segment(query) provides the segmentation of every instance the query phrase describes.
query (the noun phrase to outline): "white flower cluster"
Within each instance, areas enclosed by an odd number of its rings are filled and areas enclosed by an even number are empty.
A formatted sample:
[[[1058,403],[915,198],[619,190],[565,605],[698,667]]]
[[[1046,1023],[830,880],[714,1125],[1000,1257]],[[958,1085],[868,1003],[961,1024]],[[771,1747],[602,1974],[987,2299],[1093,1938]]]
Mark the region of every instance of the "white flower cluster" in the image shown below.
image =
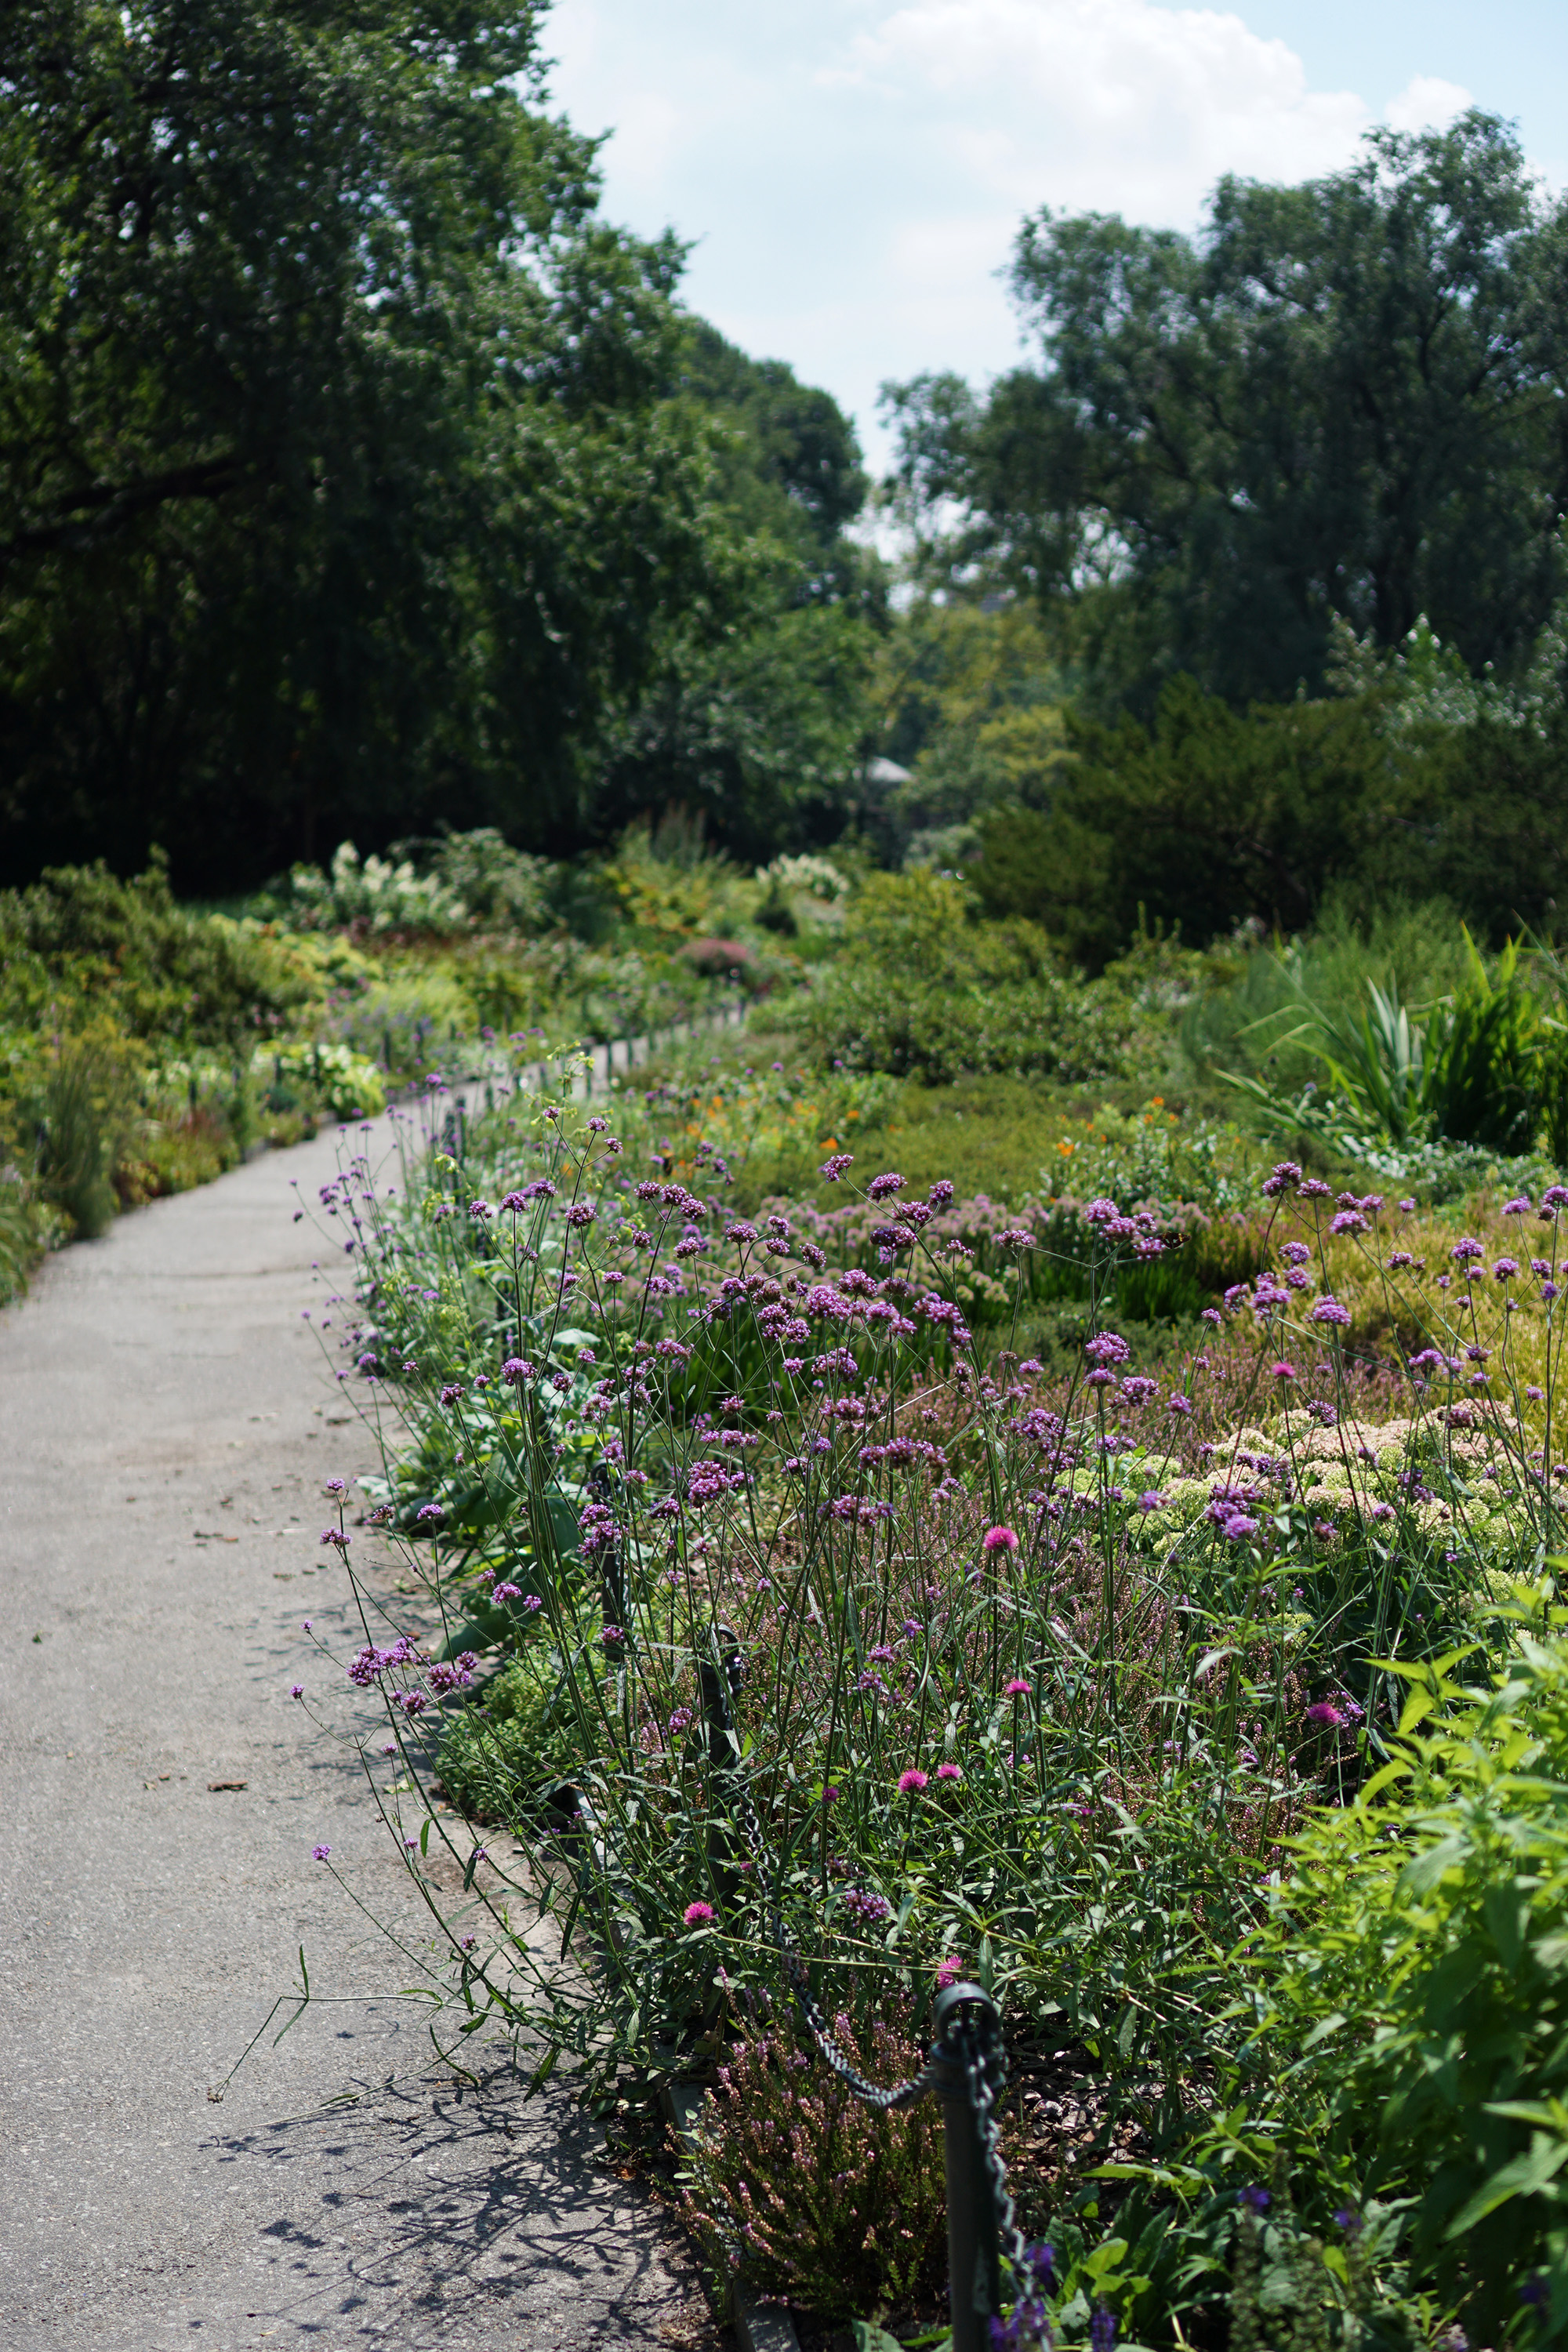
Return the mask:
[[[314,866],[296,866],[289,876],[293,922],[301,929],[328,929],[363,921],[373,934],[398,931],[447,932],[463,927],[468,912],[463,901],[438,877],[420,877],[407,859],[395,866],[374,854],[362,860],[353,843],[344,841],[334,853],[329,877]]]
[[[757,870],[756,879],[765,886],[775,886],[786,893],[809,895],[828,903],[837,903],[847,896],[850,887],[849,878],[826,858],[813,855],[782,856]]]

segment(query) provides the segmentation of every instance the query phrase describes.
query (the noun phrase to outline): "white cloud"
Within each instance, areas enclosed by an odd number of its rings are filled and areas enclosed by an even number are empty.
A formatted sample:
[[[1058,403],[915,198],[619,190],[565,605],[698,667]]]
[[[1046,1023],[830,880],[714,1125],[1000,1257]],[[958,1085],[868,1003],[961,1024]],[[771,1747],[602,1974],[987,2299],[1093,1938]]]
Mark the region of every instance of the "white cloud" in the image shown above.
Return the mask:
[[[1418,75],[1384,107],[1384,120],[1394,131],[1414,131],[1430,128],[1446,128],[1472,103],[1472,93],[1461,86],[1435,76]]]
[[[1375,115],[1353,89],[1316,87],[1287,42],[1257,35],[1236,12],[1136,0],[555,0],[545,34],[561,64],[552,82],[580,129],[616,128],[603,153],[609,212],[646,234],[669,224],[695,243],[687,299],[746,349],[787,358],[807,380],[826,383],[855,413],[874,460],[886,449],[874,415],[878,383],[944,365],[978,378],[1016,363],[1019,342],[1000,278],[1022,213],[1044,205],[1119,212],[1136,222],[1192,228],[1223,173],[1291,182],[1343,166]],[[1402,130],[1452,119],[1468,95],[1455,83],[1418,73],[1385,110]]]
[[[899,108],[941,142],[977,188],[1018,208],[1045,202],[1118,210],[1139,219],[1188,225],[1224,171],[1294,181],[1342,164],[1367,124],[1368,109],[1352,91],[1312,91],[1300,60],[1284,42],[1253,34],[1239,16],[1209,9],[1163,9],[1141,0],[910,0],[855,39],[834,80],[858,87],[868,101]]]

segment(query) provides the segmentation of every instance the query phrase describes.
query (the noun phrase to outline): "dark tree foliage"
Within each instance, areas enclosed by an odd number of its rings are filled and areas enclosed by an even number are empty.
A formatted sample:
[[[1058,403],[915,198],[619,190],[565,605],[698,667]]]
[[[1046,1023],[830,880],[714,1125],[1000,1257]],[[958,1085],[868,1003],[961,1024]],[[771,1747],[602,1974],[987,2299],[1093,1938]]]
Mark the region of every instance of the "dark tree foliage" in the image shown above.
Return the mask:
[[[799,548],[832,574],[844,560],[843,531],[861,511],[868,487],[853,428],[829,393],[801,383],[785,362],[752,360],[705,322],[692,321],[682,353],[679,378],[684,389],[738,429],[739,440],[723,472],[724,496],[747,521]]]
[[[161,840],[183,887],[233,888],[353,831],[365,843],[439,824],[498,823],[521,843],[563,848],[582,832],[600,732],[664,659],[660,613],[690,602],[711,638],[733,625],[734,562],[715,524],[715,429],[675,380],[688,325],[672,302],[679,249],[634,242],[599,219],[592,145],[544,111],[527,0],[12,0],[0,57],[0,866],[15,875],[94,851],[128,872]]]
[[[1165,687],[1151,730],[1127,716],[1112,725],[1069,715],[1070,758],[1059,766],[1047,809],[1016,806],[982,821],[983,857],[970,871],[986,913],[1037,920],[1077,959],[1094,968],[1120,951],[1142,923],[1162,926],[1201,946],[1248,919],[1289,933],[1310,928],[1331,889],[1363,915],[1392,899],[1447,898],[1479,937],[1495,944],[1524,925],[1556,930],[1568,902],[1568,836],[1563,781],[1568,756],[1561,722],[1540,732],[1488,720],[1466,729],[1391,730],[1377,696],[1233,709],[1184,677]]]
[[[1568,497],[1568,215],[1542,198],[1510,130],[1474,111],[1448,131],[1412,136],[1376,131],[1352,169],[1291,189],[1225,179],[1197,240],[1100,215],[1036,215],[1023,224],[1012,269],[1013,290],[1041,355],[979,397],[954,376],[921,378],[889,395],[902,429],[901,483],[917,512],[957,499],[970,521],[941,555],[961,572],[980,560],[1056,608],[1100,708],[1130,705],[1149,719],[1163,679],[1184,670],[1234,704],[1320,691],[1332,614],[1390,646],[1425,613],[1472,668],[1515,662],[1537,634],[1562,583],[1558,532]]]
[[[703,321],[689,323],[677,372],[681,391],[721,429],[714,495],[731,570],[721,626],[702,628],[690,610],[668,614],[659,633],[660,657],[643,692],[611,731],[594,816],[601,838],[641,813],[682,806],[715,841],[748,862],[832,841],[844,827],[847,800],[873,742],[875,718],[869,695],[873,643],[887,620],[881,565],[845,534],[863,505],[868,487],[852,426],[828,394],[800,383],[784,362],[751,360]]]

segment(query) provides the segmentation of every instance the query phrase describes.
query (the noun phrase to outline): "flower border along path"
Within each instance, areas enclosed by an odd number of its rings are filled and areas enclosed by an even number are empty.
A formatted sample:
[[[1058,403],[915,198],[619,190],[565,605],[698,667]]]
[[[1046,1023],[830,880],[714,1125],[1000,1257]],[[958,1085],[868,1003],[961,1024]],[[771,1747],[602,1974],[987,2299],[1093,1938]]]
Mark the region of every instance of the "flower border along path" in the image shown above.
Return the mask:
[[[333,1633],[339,1580],[319,1572],[323,1479],[371,1467],[370,1443],[321,1382],[316,1343],[299,1318],[318,1241],[290,1221],[292,1179],[310,1190],[334,1171],[337,1138],[331,1134],[138,1212],[47,1263],[29,1297],[0,1316],[0,1417],[7,1458],[0,1532],[8,1836],[0,1849],[0,2057],[12,2096],[0,2169],[0,2309],[16,2343],[142,2352],[195,2341],[228,2352],[312,2343],[473,2347],[646,2346],[700,2299],[688,2256],[640,2192],[600,2169],[601,2139],[564,2091],[523,2104],[510,2073],[464,2083],[433,2065],[421,2014],[395,1996],[411,1971],[310,1860],[313,1843],[331,1843],[382,1918],[414,1938],[422,1925],[356,1773],[312,1740],[289,1695],[304,1615]],[[279,2045],[263,2040],[219,2105],[208,2098],[297,1969],[303,1945],[313,2002]]]

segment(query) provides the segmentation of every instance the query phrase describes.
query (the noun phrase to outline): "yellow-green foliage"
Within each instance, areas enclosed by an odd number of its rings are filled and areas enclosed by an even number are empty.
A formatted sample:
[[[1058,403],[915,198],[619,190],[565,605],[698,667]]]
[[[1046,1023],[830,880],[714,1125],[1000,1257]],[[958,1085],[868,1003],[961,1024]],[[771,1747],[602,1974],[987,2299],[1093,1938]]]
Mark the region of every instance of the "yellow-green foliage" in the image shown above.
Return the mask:
[[[623,916],[635,929],[678,940],[721,930],[749,919],[761,900],[762,891],[726,858],[704,846],[700,829],[671,818],[654,828],[647,819],[628,828],[603,876]]]
[[[1568,1614],[1538,1590],[1521,1586],[1517,1601],[1527,1629],[1494,1691],[1479,1697],[1458,1687],[1457,1657],[1405,1672],[1411,1689],[1394,1757],[1351,1807],[1317,1813],[1247,1965],[1275,2045],[1304,2055],[1288,2095],[1315,2143],[1356,2152],[1378,2194],[1415,2200],[1412,2274],[1458,2307],[1472,2342],[1557,2342],[1568,2315],[1568,2237],[1563,2174],[1568,2148]],[[1511,2332],[1532,2311],[1542,2324],[1524,2340]]]

